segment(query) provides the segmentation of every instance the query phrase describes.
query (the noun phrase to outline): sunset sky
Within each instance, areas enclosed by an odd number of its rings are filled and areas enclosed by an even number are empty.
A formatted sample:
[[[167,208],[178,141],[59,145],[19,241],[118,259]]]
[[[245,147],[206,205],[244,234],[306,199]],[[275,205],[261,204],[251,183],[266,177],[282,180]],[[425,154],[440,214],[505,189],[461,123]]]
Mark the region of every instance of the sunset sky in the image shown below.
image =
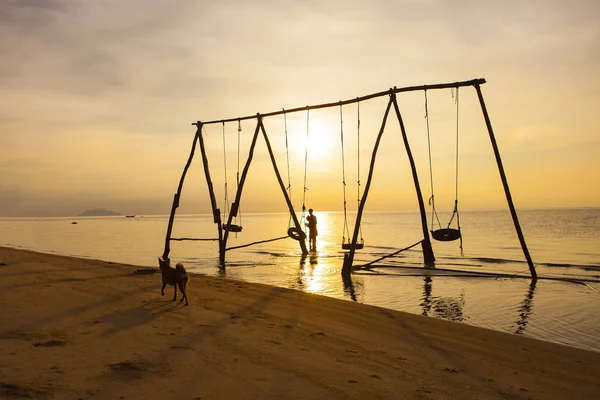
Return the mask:
[[[354,98],[389,88],[486,78],[482,88],[517,208],[600,207],[600,2],[593,0],[470,1],[464,0],[339,1],[43,0],[0,0],[0,216],[70,216],[92,208],[108,208],[124,214],[168,214],[195,132],[194,121],[228,118]],[[506,209],[505,197],[474,88],[459,90],[459,198],[462,209]],[[340,210],[343,203],[339,108],[310,112],[306,204],[318,210]],[[396,118],[391,114],[377,161],[368,210],[415,210],[414,189]],[[428,92],[435,196],[439,208],[452,208],[455,195],[456,102],[451,90]],[[246,212],[286,211],[261,137],[241,205]],[[405,120],[425,199],[431,194],[423,92],[399,95],[399,104]],[[303,184],[306,112],[288,115],[293,204],[300,209]],[[375,137],[388,99],[382,98],[361,104],[360,180],[364,185]],[[348,198],[355,210],[357,171],[357,106],[343,107]],[[210,211],[200,156],[195,158],[184,187],[180,213],[202,213]],[[221,209],[224,195],[222,125],[209,125],[205,132],[212,175]],[[234,200],[237,163],[237,123],[225,124],[229,200]],[[285,182],[287,175],[283,118],[264,120]],[[240,150],[243,167],[256,121],[242,122]]]

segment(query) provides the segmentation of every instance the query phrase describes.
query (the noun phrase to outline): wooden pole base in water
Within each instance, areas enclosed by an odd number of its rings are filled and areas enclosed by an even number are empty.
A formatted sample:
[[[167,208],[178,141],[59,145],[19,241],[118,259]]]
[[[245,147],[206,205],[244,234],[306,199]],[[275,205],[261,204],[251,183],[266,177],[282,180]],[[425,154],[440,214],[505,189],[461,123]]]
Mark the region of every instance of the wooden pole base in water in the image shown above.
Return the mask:
[[[421,222],[423,234],[423,241],[421,242],[425,265],[433,265],[435,262],[435,257],[433,251],[427,226],[427,218],[423,199],[415,163],[409,144],[404,124],[396,99],[396,95],[395,93],[391,95],[396,115],[401,129],[403,141],[406,149],[411,169],[418,201],[421,218]]]
[[[225,244],[223,241],[223,232],[220,213],[220,209],[217,208],[216,198],[210,173],[207,155],[202,134],[202,124],[199,120],[197,124],[198,128],[199,146],[200,146],[205,176],[210,198],[213,215],[213,220],[217,227],[218,231],[220,263],[224,265],[225,259]]]
[[[352,271],[352,267],[355,251],[355,246],[357,242],[360,228],[361,219],[370,188],[373,175],[376,157],[379,146],[386,124],[392,102],[391,98],[386,108],[381,126],[374,147],[372,154],[368,176],[364,191],[358,208],[352,240],[353,245],[348,253],[344,254],[344,260],[342,270],[342,275],[349,275]]]
[[[489,135],[503,185],[506,197],[511,214],[519,240],[526,259],[528,264],[532,279],[537,280],[537,274],[531,257],[529,253],[513,202],[508,183],[503,166],[498,147],[496,142],[491,123],[484,101],[480,86],[478,83],[473,86],[475,86]]]

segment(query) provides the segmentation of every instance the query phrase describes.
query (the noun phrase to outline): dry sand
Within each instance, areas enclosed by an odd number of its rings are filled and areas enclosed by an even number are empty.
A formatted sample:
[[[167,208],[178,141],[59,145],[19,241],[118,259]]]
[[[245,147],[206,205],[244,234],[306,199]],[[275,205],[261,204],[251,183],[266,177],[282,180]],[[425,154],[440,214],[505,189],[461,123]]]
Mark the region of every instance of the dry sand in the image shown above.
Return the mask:
[[[139,267],[0,248],[0,398],[133,399],[566,399],[600,399],[600,353],[592,352],[465,325],[284,289],[204,276],[193,276],[189,288],[190,307],[171,302],[172,292],[170,286],[165,297],[160,297],[160,274],[139,275],[134,273]]]

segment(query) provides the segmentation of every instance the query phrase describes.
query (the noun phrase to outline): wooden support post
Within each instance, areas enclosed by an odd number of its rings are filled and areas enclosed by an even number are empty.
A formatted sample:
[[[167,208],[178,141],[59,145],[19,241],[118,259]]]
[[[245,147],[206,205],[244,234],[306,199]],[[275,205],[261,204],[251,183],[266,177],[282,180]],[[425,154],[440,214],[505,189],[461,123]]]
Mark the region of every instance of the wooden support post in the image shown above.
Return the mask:
[[[527,261],[532,279],[537,281],[537,274],[531,257],[528,250],[520,225],[517,214],[515,209],[510,191],[498,148],[493,131],[490,119],[486,108],[481,89],[479,84],[474,84],[475,88],[477,92],[487,128],[500,174],[506,197],[512,217],[519,240],[524,254]]]
[[[301,226],[293,207],[292,203],[289,197],[282,179],[277,166],[271,146],[262,121],[262,116],[258,115],[257,117],[259,125],[266,143],[270,158],[279,184],[284,196],[292,219],[293,219],[295,226],[298,231],[301,231]],[[300,247],[303,255],[308,254],[305,241],[302,237],[299,241]]]
[[[417,172],[414,160],[409,144],[406,132],[396,99],[396,95],[395,93],[391,95],[395,111],[395,112],[399,122],[405,147],[406,149],[412,173],[420,211],[423,236],[422,247],[424,259],[424,263],[427,265],[432,265],[435,261],[435,257],[433,252],[428,229],[427,226],[427,218],[423,199]]]
[[[170,251],[170,244],[173,224],[176,210],[179,206],[179,201],[187,171],[190,166],[195,153],[195,149],[198,138],[200,134],[200,127],[198,127],[193,142],[189,157],[182,173],[178,187],[177,192],[174,196],[172,207],[171,211],[166,235],[164,253],[163,251],[162,259],[165,260],[168,258]]]
[[[202,133],[202,124],[199,120],[197,124],[198,128],[198,134],[199,144],[201,152],[205,176],[209,192],[212,210],[213,212],[213,220],[215,224],[217,224],[218,229],[219,249],[219,259],[221,264],[223,265],[225,261],[225,244],[223,241],[223,231],[221,222],[220,211],[217,207],[217,204],[210,172],[204,143]]]
[[[359,205],[353,233],[352,244],[349,253],[345,254],[342,270],[342,275],[347,275],[351,273],[356,243],[357,243],[362,215],[366,202],[370,187],[374,170],[376,156],[382,135],[384,131],[392,102],[391,98],[386,108],[381,127],[376,140],[373,151],[367,180],[361,201]]]
[[[258,121],[257,123],[250,148],[248,158],[244,167],[237,189],[235,199],[232,205],[230,213],[227,220],[227,225],[230,226],[233,218],[237,213],[239,206],[240,201],[243,188],[250,165],[253,158],[254,151],[260,127],[260,123]],[[229,234],[229,231],[225,230],[224,232],[223,241],[224,242],[223,247],[226,251],[226,246]]]

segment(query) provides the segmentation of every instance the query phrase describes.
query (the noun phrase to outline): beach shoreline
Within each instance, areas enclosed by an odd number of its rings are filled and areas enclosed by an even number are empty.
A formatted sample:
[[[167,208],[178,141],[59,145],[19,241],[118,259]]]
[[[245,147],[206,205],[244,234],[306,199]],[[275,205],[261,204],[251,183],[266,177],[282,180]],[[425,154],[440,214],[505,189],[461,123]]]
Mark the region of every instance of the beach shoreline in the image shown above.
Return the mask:
[[[214,399],[325,398],[336,399],[413,398],[436,399],[563,399],[594,398],[600,396],[600,353],[462,324],[277,287],[193,274],[189,288],[190,307],[171,302],[173,290],[169,286],[164,297],[160,297],[160,274],[136,274],[136,266],[0,247],[0,305],[4,311],[0,314],[0,398],[82,398]]]

